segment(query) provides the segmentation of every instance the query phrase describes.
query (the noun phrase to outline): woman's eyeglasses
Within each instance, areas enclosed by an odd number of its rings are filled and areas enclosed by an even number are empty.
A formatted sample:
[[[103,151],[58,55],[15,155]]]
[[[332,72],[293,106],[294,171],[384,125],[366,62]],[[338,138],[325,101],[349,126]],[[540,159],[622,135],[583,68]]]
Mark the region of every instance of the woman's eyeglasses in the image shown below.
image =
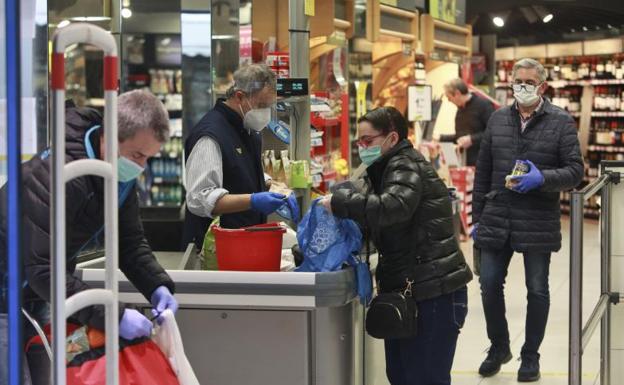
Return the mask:
[[[384,136],[384,134],[378,134],[380,135],[370,136],[364,136],[359,139],[356,143],[359,147],[369,147],[372,143],[374,139]]]

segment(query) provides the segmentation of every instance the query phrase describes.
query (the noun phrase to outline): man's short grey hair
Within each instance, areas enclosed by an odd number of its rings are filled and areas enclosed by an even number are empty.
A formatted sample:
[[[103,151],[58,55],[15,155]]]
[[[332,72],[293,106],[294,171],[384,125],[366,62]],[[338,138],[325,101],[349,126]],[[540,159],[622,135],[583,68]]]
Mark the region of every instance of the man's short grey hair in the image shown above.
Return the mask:
[[[235,71],[233,76],[234,80],[234,84],[227,91],[226,96],[228,99],[234,96],[236,91],[242,91],[248,95],[253,96],[267,87],[272,90],[276,90],[276,75],[271,69],[271,68],[264,64],[251,64],[242,67]]]
[[[461,79],[460,78],[456,78],[451,80],[444,85],[444,89],[449,92],[454,93],[455,91],[459,91],[462,95],[466,95],[470,92],[469,91],[467,84]]]
[[[517,70],[521,68],[528,69],[536,69],[537,71],[540,82],[543,82],[547,80],[547,73],[544,67],[541,63],[536,60],[529,58],[523,58],[516,62],[513,67],[512,72],[512,78],[514,79],[516,78]]]
[[[135,90],[121,94],[118,98],[118,140],[122,142],[135,136],[138,131],[143,130],[150,130],[161,144],[168,140],[170,132],[169,127],[169,115],[162,102],[155,96],[147,91],[139,90]]]

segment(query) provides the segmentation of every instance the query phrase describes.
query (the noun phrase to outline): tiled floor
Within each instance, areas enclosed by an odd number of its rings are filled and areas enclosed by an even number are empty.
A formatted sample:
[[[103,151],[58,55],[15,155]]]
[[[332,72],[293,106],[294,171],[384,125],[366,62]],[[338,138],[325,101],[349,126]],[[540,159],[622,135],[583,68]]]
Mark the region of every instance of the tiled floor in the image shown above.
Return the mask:
[[[512,340],[512,349],[514,360],[503,366],[501,373],[492,378],[484,379],[478,375],[477,370],[489,345],[487,338],[478,282],[474,280],[469,286],[469,315],[459,340],[453,370],[453,385],[499,385],[516,384],[516,373],[519,366],[518,358],[524,339],[524,328],[526,309],[526,289],[524,283],[524,269],[521,258],[517,255],[512,260],[506,286],[506,296],[507,312]],[[552,385],[567,384],[568,355],[569,261],[569,223],[564,220],[563,249],[552,257],[550,280],[551,296],[551,310],[545,339],[541,349],[542,379],[537,383]],[[584,297],[583,306],[585,319],[587,319],[599,295],[600,274],[599,255],[599,228],[596,222],[590,221],[585,224],[584,259]],[[599,368],[599,336],[596,332],[584,355],[583,370],[584,384],[592,385],[597,383]],[[472,245],[467,243],[463,245],[467,258],[471,263]]]

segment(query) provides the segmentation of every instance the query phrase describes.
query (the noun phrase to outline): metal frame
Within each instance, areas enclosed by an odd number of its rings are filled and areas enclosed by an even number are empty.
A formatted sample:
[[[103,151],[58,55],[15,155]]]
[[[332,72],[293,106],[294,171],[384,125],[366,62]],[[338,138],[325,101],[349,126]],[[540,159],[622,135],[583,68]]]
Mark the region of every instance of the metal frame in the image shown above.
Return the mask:
[[[118,255],[118,242],[117,225],[118,221],[117,136],[117,45],[113,36],[102,28],[86,23],[76,23],[57,31],[53,39],[53,47],[51,87],[53,92],[52,201],[52,267],[53,271],[52,284],[52,336],[53,364],[52,369],[54,384],[59,385],[66,384],[66,361],[65,357],[66,325],[66,317],[85,307],[93,305],[106,305],[106,385],[118,385],[118,283],[117,279]],[[77,43],[85,43],[97,46],[104,50],[104,77],[105,102],[104,125],[106,130],[105,141],[105,161],[95,160],[78,160],[65,165],[65,87],[64,54],[66,47]],[[83,291],[72,296],[66,300],[66,282],[65,183],[74,178],[91,174],[104,177],[106,271],[105,289],[94,289]]]
[[[612,185],[620,183],[620,173],[605,171],[598,179],[580,191],[574,191],[571,196],[570,283],[569,374],[568,385],[582,385],[582,355],[599,323],[601,327],[601,362],[600,377],[602,385],[610,385],[610,331],[611,327],[610,318],[611,304],[617,304],[620,297],[619,293],[611,293],[611,286],[611,193]],[[601,193],[601,214],[600,218],[601,238],[601,295],[586,325],[583,325],[582,314],[583,284],[582,280],[583,268],[583,235],[584,203],[597,193]]]
[[[8,176],[7,193],[7,265],[8,280],[7,284],[8,328],[8,362],[2,362],[0,365],[8,365],[8,385],[19,385],[22,381],[22,361],[23,355],[21,301],[22,284],[21,279],[21,259],[20,255],[21,241],[21,112],[20,27],[20,2],[13,0],[5,0],[6,60],[6,95],[7,139],[7,172]]]

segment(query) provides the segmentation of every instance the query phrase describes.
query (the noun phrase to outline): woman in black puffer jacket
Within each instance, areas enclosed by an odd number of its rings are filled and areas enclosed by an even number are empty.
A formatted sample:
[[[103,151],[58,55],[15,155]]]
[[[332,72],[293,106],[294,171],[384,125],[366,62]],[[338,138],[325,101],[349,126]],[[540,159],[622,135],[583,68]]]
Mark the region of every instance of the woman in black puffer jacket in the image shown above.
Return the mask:
[[[417,302],[418,312],[417,337],[385,341],[387,374],[392,385],[439,385],[451,383],[450,374],[458,335],[467,314],[467,283],[473,278],[454,235],[451,203],[447,188],[432,167],[407,139],[407,122],[397,109],[384,107],[372,111],[359,119],[358,124],[360,158],[367,167],[367,191],[339,190],[322,202],[336,217],[353,219],[371,236],[380,254],[376,275],[378,287],[381,292],[402,291],[406,288],[406,280],[412,281],[412,297]]]

